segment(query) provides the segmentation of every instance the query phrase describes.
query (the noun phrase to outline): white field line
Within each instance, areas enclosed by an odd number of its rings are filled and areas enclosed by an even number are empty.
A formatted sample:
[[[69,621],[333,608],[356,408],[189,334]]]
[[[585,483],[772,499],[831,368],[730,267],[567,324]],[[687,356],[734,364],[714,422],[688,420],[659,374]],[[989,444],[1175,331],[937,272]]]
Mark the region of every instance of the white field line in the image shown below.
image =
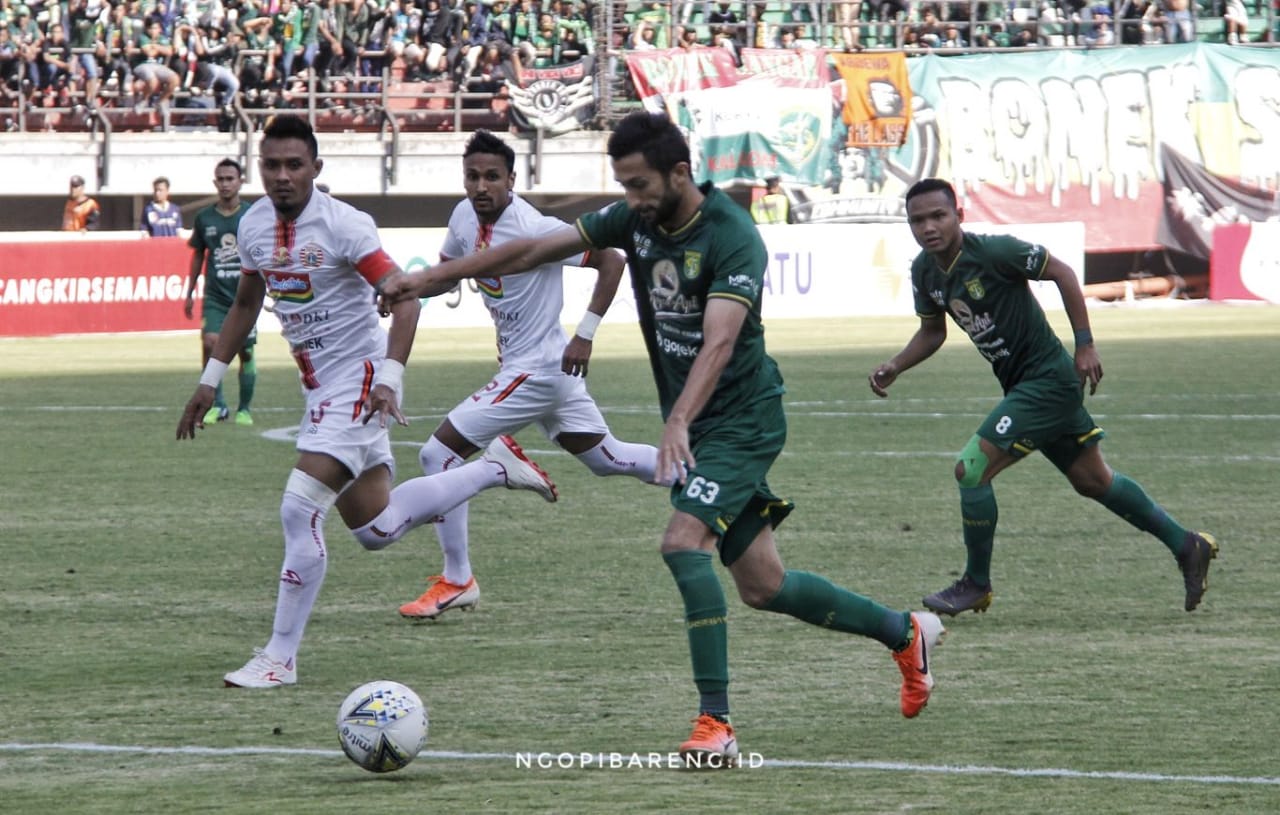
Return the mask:
[[[1059,768],[1014,768],[974,765],[941,765],[875,761],[817,761],[764,759],[762,763],[765,768],[852,771],[873,771],[946,775],[1002,776],[1024,778],[1047,778],[1211,785],[1216,784],[1259,786],[1280,786],[1280,777],[1213,775],[1183,775],[1113,771],[1083,771]],[[157,747],[70,742],[66,743],[0,743],[0,752],[35,753],[57,751],[110,754],[137,754],[170,756],[187,755],[212,757],[254,755],[340,757],[344,754],[338,749],[259,747],[238,747],[222,748],[194,746]],[[518,755],[513,753],[483,753],[427,750],[419,754],[422,758],[450,761],[506,761],[517,767]],[[548,752],[531,754],[556,757],[562,753]],[[609,768],[607,764],[592,764],[589,769]],[[577,758],[578,753],[563,753]]]

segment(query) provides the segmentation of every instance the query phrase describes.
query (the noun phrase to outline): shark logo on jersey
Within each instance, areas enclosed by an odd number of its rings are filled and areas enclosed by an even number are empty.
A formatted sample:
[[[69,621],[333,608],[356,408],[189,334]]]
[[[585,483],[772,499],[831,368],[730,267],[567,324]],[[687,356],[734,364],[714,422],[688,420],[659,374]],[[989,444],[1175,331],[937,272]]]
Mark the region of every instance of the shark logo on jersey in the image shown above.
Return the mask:
[[[964,282],[965,287],[971,297],[975,300],[981,300],[985,295],[985,289],[980,279],[975,277]]]
[[[315,297],[309,274],[304,272],[270,271],[265,274],[264,278],[269,294],[274,298],[288,302],[301,303],[309,302]]]
[[[693,280],[699,276],[701,269],[702,252],[686,251],[684,255],[684,263],[683,274],[686,279]]]

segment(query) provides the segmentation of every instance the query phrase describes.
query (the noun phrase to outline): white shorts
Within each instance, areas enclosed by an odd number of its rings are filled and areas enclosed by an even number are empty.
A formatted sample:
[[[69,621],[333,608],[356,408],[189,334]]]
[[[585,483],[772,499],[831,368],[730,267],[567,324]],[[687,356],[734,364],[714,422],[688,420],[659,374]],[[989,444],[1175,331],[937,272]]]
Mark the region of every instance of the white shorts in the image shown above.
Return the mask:
[[[562,433],[608,433],[608,427],[598,407],[587,391],[584,379],[559,372],[535,373],[501,370],[489,384],[463,401],[448,414],[449,421],[462,436],[482,450],[497,436],[516,432],[533,423],[548,439],[553,440]]]
[[[389,467],[394,479],[395,469],[388,429],[379,426],[376,416],[367,425],[361,422],[376,369],[372,360],[357,360],[326,372],[326,383],[313,390],[304,390],[306,409],[300,424],[296,447],[297,451],[324,454],[340,462],[356,477],[368,470],[383,464]]]

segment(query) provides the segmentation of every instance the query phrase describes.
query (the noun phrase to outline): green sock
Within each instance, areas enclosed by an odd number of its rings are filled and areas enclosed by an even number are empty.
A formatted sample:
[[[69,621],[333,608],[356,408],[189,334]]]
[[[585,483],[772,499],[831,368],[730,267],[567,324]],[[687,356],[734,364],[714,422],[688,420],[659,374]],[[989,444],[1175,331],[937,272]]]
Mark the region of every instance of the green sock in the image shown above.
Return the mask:
[[[242,366],[239,373],[239,405],[236,411],[249,411],[256,384],[256,360],[251,349],[246,349],[249,358]]]
[[[701,696],[700,711],[727,717],[729,712],[727,694],[729,681],[727,639],[727,606],[722,586],[714,570],[711,553],[702,551],[680,551],[664,554],[663,558],[672,573],[684,602],[687,633],[695,684]]]
[[[215,407],[221,408],[226,406],[223,388],[222,384],[220,382],[215,389],[215,397],[213,405]]]
[[[870,599],[838,586],[824,577],[806,571],[788,570],[776,595],[762,609],[769,611],[789,615],[814,625],[873,638],[891,648],[897,647],[907,639],[911,629],[909,613],[892,610]]]
[[[1161,507],[1150,498],[1139,484],[1120,473],[1115,472],[1110,488],[1099,500],[1105,507],[1137,528],[1158,537],[1170,551],[1177,555],[1185,542],[1188,532]]]
[[[998,508],[992,487],[989,483],[974,487],[960,487],[960,493],[964,543],[967,551],[966,572],[973,581],[985,586],[990,586],[990,567],[998,518]]]

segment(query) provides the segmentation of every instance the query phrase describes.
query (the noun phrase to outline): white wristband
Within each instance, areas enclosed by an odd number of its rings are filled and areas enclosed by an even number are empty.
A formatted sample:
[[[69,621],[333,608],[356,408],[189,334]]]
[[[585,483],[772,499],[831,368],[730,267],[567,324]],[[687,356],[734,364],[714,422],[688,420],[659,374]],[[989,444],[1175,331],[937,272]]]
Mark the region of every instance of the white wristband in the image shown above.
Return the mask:
[[[584,314],[575,332],[577,336],[589,341],[593,340],[596,331],[601,322],[602,316],[588,310]]]
[[[205,385],[216,388],[221,382],[225,374],[229,367],[229,363],[220,361],[215,358],[210,358],[199,380],[199,385]]]
[[[387,386],[397,394],[401,393],[405,366],[395,359],[384,359],[373,381],[374,386],[381,385]]]

